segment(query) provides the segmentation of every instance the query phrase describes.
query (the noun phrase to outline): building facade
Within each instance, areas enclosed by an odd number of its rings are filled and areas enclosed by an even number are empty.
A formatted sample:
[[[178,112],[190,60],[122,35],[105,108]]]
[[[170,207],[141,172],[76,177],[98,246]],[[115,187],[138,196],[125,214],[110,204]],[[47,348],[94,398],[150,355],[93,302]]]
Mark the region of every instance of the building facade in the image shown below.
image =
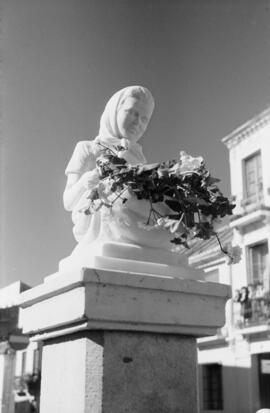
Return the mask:
[[[30,342],[27,336],[22,334],[20,326],[19,307],[18,305],[20,293],[30,288],[29,286],[19,281],[18,281],[4,288],[0,289],[0,413],[23,413],[38,412],[40,377],[41,349],[40,345],[34,342]]]
[[[204,269],[209,280],[231,284],[233,297],[227,304],[226,312],[227,316],[226,325],[214,337],[198,339],[199,380],[200,384],[200,412],[254,413],[261,408],[270,408],[270,287],[269,254],[270,224],[270,109],[268,109],[222,139],[229,151],[231,182],[231,194],[236,205],[233,216],[227,227],[220,232],[223,244],[239,245],[243,251],[241,263],[227,266],[226,260],[212,241],[197,247],[190,258],[190,263]]]

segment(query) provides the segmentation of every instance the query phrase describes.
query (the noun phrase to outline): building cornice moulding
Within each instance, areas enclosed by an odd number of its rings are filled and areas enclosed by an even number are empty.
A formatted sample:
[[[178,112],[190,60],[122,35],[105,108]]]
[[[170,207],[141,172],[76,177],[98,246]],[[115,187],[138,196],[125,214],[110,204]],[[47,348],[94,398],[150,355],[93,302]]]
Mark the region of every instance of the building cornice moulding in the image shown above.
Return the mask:
[[[256,133],[265,126],[270,123],[270,107],[264,111],[247,122],[235,130],[230,134],[226,136],[221,140],[227,147],[229,149],[237,145],[243,140]]]

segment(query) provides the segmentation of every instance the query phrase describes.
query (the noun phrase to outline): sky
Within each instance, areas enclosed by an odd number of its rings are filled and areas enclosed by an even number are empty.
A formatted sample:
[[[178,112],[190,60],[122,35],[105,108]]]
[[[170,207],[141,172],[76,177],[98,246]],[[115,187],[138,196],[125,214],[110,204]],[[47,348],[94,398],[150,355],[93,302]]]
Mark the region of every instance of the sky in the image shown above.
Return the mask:
[[[0,151],[1,161],[1,263],[0,288],[18,280],[33,286],[41,283],[45,277],[57,271],[59,261],[70,254],[75,246],[70,215],[63,207],[62,196],[65,184],[64,171],[77,141],[96,137],[98,130],[100,116],[107,101],[114,92],[127,85],[142,84],[150,89],[156,101],[156,108],[148,130],[141,142],[148,162],[175,159],[181,149],[195,156],[202,155],[212,175],[221,179],[220,187],[225,195],[230,195],[230,181],[228,152],[221,139],[270,105],[270,1],[265,0],[13,0],[2,0],[1,64],[2,68],[2,134]]]

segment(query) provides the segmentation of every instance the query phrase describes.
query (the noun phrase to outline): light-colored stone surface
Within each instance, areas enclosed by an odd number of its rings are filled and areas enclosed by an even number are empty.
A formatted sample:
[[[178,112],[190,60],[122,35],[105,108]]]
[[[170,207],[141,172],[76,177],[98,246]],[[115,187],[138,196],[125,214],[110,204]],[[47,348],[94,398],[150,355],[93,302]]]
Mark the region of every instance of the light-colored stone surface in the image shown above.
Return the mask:
[[[113,332],[106,332],[104,343],[104,371],[103,390],[104,394],[103,403],[103,413],[197,413],[197,401],[196,348],[195,339],[188,337],[172,335],[148,334]]]
[[[154,275],[171,276],[177,278],[200,279],[204,279],[204,271],[193,268],[188,265],[188,258],[182,255],[168,251],[164,249],[156,248],[142,247],[138,245],[124,243],[110,242],[100,242],[91,247],[91,254],[89,251],[89,245],[83,246],[79,245],[75,250],[72,255],[60,261],[59,266],[59,273],[65,273],[75,271],[82,267],[100,270],[120,271],[144,274],[145,275]]]
[[[187,413],[197,413],[196,364],[196,346],[195,339],[182,336],[132,332],[91,332],[67,336],[63,341],[56,339],[46,342],[43,349],[43,357],[41,399],[41,413]]]
[[[40,407],[41,413],[82,413],[86,412],[97,413],[102,413],[102,390],[103,368],[103,334],[98,332],[91,332],[91,339],[76,335],[68,337],[70,338],[59,343],[59,340],[50,341],[46,342],[43,348],[42,367],[41,402]]]
[[[30,287],[20,281],[17,281],[7,286],[0,289],[0,308],[5,308],[15,306],[19,303],[18,302],[19,296],[21,292],[29,288]]]
[[[225,303],[230,295],[229,286],[199,281],[160,276],[150,276],[132,273],[127,274],[118,272],[86,269],[66,275],[54,275],[43,284],[23,293],[21,297],[21,321],[24,333],[31,334],[47,334],[48,330],[61,328],[76,324],[79,331],[82,323],[84,328],[93,329],[126,330],[148,331],[166,333],[190,334],[196,336],[210,335],[215,333],[216,329],[225,323],[224,309]]]

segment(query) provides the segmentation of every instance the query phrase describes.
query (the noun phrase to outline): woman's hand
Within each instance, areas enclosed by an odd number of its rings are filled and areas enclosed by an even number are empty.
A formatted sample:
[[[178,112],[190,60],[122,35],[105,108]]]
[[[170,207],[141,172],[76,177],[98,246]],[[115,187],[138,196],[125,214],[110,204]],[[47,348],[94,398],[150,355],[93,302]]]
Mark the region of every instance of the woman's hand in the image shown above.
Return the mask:
[[[82,184],[86,189],[90,189],[94,187],[93,186],[97,185],[100,179],[100,175],[98,170],[96,167],[94,170],[86,172],[82,175],[81,179],[80,179]]]
[[[119,152],[118,150],[117,156],[121,159],[123,159],[127,153],[129,149],[130,144],[128,139],[124,138],[122,138],[120,144],[120,145],[123,149],[122,148]]]
[[[122,138],[120,142],[121,147],[125,148],[124,149],[124,150],[128,150],[129,148],[129,140],[125,138]]]
[[[72,211],[78,202],[86,191],[87,190],[91,189],[96,185],[97,185],[100,179],[100,175],[97,169],[84,173],[81,177],[77,174],[73,173],[68,175],[66,187],[63,196],[64,206],[67,211]]]

